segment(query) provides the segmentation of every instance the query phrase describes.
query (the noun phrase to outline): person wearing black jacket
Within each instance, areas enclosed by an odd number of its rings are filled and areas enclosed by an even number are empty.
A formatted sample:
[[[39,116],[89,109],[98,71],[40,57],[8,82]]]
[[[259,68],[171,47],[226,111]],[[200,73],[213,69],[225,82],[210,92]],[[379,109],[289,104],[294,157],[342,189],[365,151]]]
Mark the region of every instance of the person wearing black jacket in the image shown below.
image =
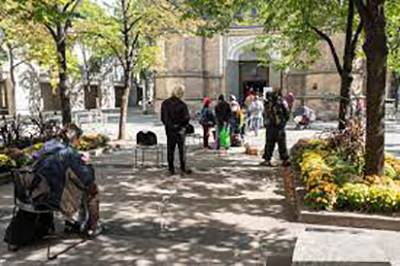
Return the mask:
[[[187,105],[181,100],[184,95],[184,88],[181,86],[176,86],[174,90],[172,96],[164,101],[161,108],[161,119],[165,127],[167,138],[167,152],[169,172],[171,175],[175,175],[174,160],[175,147],[178,146],[179,151],[179,155],[181,170],[183,174],[189,174],[192,172],[186,168],[185,142],[185,138],[186,128],[189,125],[190,117]]]
[[[272,92],[267,94],[267,100],[265,103],[265,110],[264,108],[265,115],[266,135],[266,139],[264,152],[262,165],[272,166],[271,160],[276,144],[278,144],[278,148],[281,161],[283,166],[288,166],[290,165],[286,142],[286,135],[285,128],[290,116],[290,110],[287,102],[284,100],[279,88],[277,88]]]
[[[230,105],[227,101],[225,101],[224,95],[220,94],[218,98],[218,102],[215,108],[215,112],[217,123],[217,129],[218,143],[217,148],[218,150],[220,148],[220,144],[219,135],[224,126],[228,126],[230,121],[231,121],[232,113]]]

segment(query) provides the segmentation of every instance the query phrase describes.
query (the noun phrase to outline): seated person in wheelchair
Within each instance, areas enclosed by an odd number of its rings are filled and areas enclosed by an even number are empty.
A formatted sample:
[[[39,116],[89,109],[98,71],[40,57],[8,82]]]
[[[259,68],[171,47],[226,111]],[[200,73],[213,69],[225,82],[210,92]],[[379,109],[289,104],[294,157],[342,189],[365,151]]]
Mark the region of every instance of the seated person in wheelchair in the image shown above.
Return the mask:
[[[54,228],[53,221],[52,211],[59,211],[67,218],[65,231],[70,232],[82,233],[88,236],[94,236],[100,233],[101,229],[99,222],[99,191],[95,181],[94,168],[87,163],[89,159],[88,154],[82,154],[75,150],[71,145],[75,143],[82,135],[82,130],[78,128],[75,124],[69,124],[62,129],[58,138],[46,142],[42,150],[33,155],[35,162],[32,167],[31,177],[23,177],[24,180],[18,185],[15,180],[13,185],[17,186],[17,191],[19,186],[30,192],[23,195],[30,195],[31,199],[28,200],[34,207],[31,212],[19,207],[16,215],[13,219],[6,233],[5,240],[9,245],[19,246],[28,244],[43,237],[47,234]],[[47,228],[43,228],[44,223],[39,221],[45,216],[49,214],[50,211],[51,217],[47,216],[46,220],[48,225]],[[27,238],[28,233],[23,233],[25,237],[21,233],[20,228],[30,233],[33,237]],[[76,213],[78,213],[77,219],[73,219]],[[43,232],[38,235],[38,231]],[[34,197],[31,195],[40,195]]]

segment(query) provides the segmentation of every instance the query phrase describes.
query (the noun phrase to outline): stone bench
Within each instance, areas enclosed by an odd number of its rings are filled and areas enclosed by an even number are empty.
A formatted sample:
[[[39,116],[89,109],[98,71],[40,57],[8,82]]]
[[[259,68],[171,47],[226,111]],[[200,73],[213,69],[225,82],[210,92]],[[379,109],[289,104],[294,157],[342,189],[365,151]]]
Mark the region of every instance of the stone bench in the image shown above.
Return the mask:
[[[336,229],[332,230],[326,229],[321,229],[317,230],[309,228],[300,235],[296,243],[292,262],[292,266],[378,266],[382,265],[389,266],[400,266],[400,234],[395,232],[342,229]]]

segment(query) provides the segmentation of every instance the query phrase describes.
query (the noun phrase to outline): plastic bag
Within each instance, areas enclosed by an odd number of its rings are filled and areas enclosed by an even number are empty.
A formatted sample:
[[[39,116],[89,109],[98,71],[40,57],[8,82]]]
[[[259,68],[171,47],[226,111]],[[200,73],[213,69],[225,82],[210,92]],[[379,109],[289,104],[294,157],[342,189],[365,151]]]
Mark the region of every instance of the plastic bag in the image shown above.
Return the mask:
[[[219,134],[220,143],[220,147],[225,148],[229,148],[230,146],[230,136],[229,132],[228,127],[224,126],[221,130]]]

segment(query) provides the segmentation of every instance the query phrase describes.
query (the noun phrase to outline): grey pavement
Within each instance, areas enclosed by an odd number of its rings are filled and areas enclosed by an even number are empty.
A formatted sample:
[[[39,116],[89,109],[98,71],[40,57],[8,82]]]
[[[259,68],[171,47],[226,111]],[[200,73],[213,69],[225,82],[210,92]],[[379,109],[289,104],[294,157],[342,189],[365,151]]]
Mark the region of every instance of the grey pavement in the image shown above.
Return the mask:
[[[104,233],[96,239],[83,243],[61,255],[54,261],[46,262],[46,243],[40,243],[13,253],[8,252],[5,244],[0,244],[0,265],[105,265],[109,266],[120,265],[270,265],[285,266],[290,265],[297,238],[304,232],[306,225],[294,222],[293,210],[286,204],[283,193],[283,185],[279,168],[267,168],[259,165],[260,157],[244,155],[244,148],[234,148],[222,155],[214,151],[201,149],[196,145],[190,145],[187,154],[188,162],[194,173],[188,176],[166,176],[166,168],[159,168],[154,165],[154,156],[148,158],[146,167],[133,168],[133,150],[126,150],[94,159],[98,182],[101,188],[101,218],[105,228]],[[139,130],[152,130],[160,136],[160,143],[166,143],[162,126],[156,116],[136,116],[130,116],[129,129],[133,137]],[[0,186],[0,238],[3,238],[5,229],[12,215],[12,185]],[[289,127],[288,132],[288,142],[291,146],[299,139],[319,133],[331,124],[315,125],[313,130],[295,131]],[[60,251],[72,243],[78,243],[78,238],[52,240],[53,245],[52,252]],[[257,137],[248,136],[247,141],[261,149],[264,143],[263,132]],[[116,123],[96,130],[107,130],[111,134],[117,134],[111,130],[118,128]],[[398,137],[393,143],[397,145]],[[91,126],[85,126],[88,131]],[[61,223],[60,217],[56,220]],[[326,228],[320,226],[314,228]]]
[[[127,128],[129,139],[134,140],[138,131],[146,131],[150,130],[156,133],[159,139],[159,142],[165,144],[166,142],[166,138],[163,126],[158,115],[143,115],[139,109],[132,109],[129,109],[129,111]],[[331,122],[325,122],[317,121],[310,126],[310,129],[304,130],[295,130],[295,126],[293,123],[289,123],[287,127],[287,142],[290,149],[300,138],[307,138],[318,137],[321,133],[336,129],[337,125],[337,121]],[[386,121],[385,147],[386,151],[393,153],[398,157],[400,157],[400,122],[390,121]],[[83,124],[83,128],[85,132],[102,133],[106,134],[115,139],[117,137],[118,129],[118,117],[113,117],[108,124]],[[254,136],[254,132],[247,133],[246,142],[256,146],[262,150],[265,143],[265,129],[262,129],[258,136]],[[203,133],[199,123],[193,122],[193,124],[197,133]]]

